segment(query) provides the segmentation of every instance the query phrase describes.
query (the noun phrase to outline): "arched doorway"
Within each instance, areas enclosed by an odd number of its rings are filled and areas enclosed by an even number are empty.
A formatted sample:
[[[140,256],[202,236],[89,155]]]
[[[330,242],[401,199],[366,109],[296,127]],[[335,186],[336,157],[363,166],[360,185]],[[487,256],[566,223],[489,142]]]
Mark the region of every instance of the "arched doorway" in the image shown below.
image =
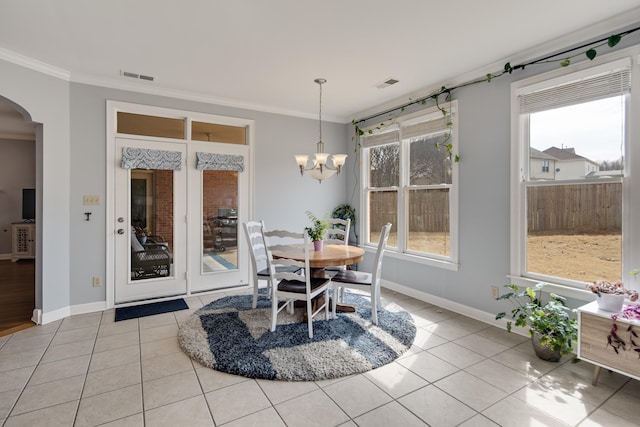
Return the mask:
[[[0,97],[0,336],[34,325],[31,319],[36,306],[35,285],[36,259],[35,241],[36,237],[35,206],[36,172],[36,125],[25,120],[23,112],[10,101]]]

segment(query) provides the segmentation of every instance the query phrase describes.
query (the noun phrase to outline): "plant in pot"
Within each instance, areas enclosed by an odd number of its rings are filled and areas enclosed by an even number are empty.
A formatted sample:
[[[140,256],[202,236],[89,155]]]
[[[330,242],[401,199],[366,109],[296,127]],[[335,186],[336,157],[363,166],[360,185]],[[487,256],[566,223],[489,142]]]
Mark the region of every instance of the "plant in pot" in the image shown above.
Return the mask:
[[[562,355],[571,353],[573,349],[573,343],[578,339],[578,326],[576,318],[571,315],[576,312],[565,305],[565,298],[550,292],[550,300],[543,305],[538,294],[545,284],[539,283],[533,287],[528,287],[524,290],[513,284],[504,286],[510,291],[500,296],[496,300],[507,300],[515,306],[511,311],[512,321],[507,321],[507,330],[511,332],[512,324],[521,327],[528,327],[535,353],[541,359],[554,362],[559,361]],[[496,319],[500,319],[506,316],[506,311],[496,314]]]
[[[325,235],[329,227],[329,223],[325,220],[319,218],[309,211],[305,211],[308,217],[312,223],[312,227],[305,227],[305,231],[306,231],[310,238],[314,243],[314,249],[321,252],[323,244],[322,243]]]
[[[596,300],[599,308],[602,310],[616,313],[621,311],[625,300],[627,298],[632,302],[638,301],[638,292],[636,291],[625,288],[622,282],[597,281],[587,285],[587,289],[589,290],[597,295]]]

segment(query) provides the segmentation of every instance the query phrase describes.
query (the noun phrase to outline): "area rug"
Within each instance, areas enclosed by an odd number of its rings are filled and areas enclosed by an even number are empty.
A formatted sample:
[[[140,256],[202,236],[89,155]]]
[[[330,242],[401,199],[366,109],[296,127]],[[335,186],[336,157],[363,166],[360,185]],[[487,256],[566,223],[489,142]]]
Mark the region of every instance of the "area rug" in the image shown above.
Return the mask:
[[[185,353],[202,364],[215,370],[247,377],[273,380],[306,381],[337,378],[367,371],[392,362],[411,346],[417,331],[409,314],[400,307],[393,304],[378,312],[379,325],[373,325],[370,320],[371,310],[367,299],[353,294],[348,294],[346,303],[367,304],[352,313],[339,313],[336,319],[324,320],[324,313],[319,313],[320,318],[313,323],[314,338],[309,340],[307,323],[303,321],[304,308],[297,308],[292,315],[283,310],[278,316],[278,324],[275,332],[270,332],[271,302],[264,296],[259,296],[257,309],[252,309],[252,295],[227,296],[212,302],[196,312],[180,327],[178,335],[180,345]]]
[[[119,321],[142,317],[176,311],[187,309],[189,308],[184,299],[180,298],[181,299],[144,304],[132,306],[116,308],[115,313],[115,322]]]

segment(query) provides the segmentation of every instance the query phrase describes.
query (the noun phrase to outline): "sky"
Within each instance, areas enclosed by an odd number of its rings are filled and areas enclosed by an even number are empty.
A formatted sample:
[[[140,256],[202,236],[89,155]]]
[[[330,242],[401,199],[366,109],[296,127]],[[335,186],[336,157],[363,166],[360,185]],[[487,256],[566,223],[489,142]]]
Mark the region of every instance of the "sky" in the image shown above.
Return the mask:
[[[567,107],[531,114],[530,119],[531,126],[530,143],[531,147],[541,151],[553,146],[560,148],[575,148],[576,154],[597,162],[616,160],[622,158],[622,143],[624,132],[623,112],[624,102],[623,97],[615,97]]]

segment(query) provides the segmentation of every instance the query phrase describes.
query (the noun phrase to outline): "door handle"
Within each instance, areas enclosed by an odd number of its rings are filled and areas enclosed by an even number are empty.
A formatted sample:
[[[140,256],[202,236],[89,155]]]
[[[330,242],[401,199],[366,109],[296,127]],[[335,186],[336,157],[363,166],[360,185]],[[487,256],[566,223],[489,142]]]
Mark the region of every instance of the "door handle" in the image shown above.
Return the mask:
[[[117,233],[121,235],[124,234],[125,230],[124,232],[124,229],[120,228],[122,229],[118,229],[117,232]]]

